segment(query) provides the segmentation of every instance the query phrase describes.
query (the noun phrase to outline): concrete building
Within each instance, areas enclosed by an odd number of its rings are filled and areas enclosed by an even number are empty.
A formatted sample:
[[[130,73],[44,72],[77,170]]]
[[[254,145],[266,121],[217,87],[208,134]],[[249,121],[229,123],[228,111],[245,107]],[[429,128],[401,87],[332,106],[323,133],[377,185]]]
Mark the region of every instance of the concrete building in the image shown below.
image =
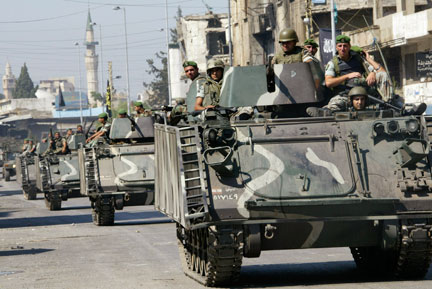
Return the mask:
[[[97,102],[91,96],[93,92],[99,92],[98,75],[98,56],[96,53],[96,46],[98,43],[94,38],[93,23],[91,19],[90,10],[88,13],[86,33],[86,39],[85,43],[86,47],[85,61],[87,76],[87,93],[89,100],[90,105],[93,106],[97,105]]]
[[[3,93],[5,97],[5,101],[6,100],[12,99],[12,94],[16,86],[16,79],[12,72],[11,66],[10,66],[9,62],[6,63],[5,74],[2,79],[3,89]]]
[[[59,89],[61,89],[63,93],[64,92],[73,92],[75,89],[74,82],[75,84],[74,77],[69,77],[65,78],[55,78],[47,80],[41,80],[39,86],[38,91],[35,95],[39,98],[44,96],[45,95],[50,94],[53,96],[59,94]],[[41,92],[45,92],[46,93],[41,93]]]

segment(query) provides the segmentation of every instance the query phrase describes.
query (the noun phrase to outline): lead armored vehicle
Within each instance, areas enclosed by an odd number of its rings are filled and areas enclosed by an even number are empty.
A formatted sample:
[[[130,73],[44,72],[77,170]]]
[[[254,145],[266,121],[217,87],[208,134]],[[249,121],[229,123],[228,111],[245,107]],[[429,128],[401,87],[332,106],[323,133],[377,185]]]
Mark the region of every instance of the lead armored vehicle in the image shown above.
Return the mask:
[[[226,70],[220,100],[220,108],[202,113],[199,119],[183,127],[155,125],[155,158],[156,176],[155,207],[176,222],[179,251],[185,274],[208,286],[216,286],[230,283],[239,276],[243,257],[257,258],[264,250],[277,250],[334,247],[350,247],[357,266],[362,270],[382,276],[395,276],[399,278],[424,278],[430,265],[432,249],[432,183],[428,120],[421,116],[406,116],[376,104],[375,109],[341,112],[326,117],[301,117],[301,113],[309,105],[314,106],[322,100],[319,84],[321,80],[307,62],[285,65],[275,65],[276,87],[274,92],[267,92],[265,67],[232,67]],[[253,107],[253,112],[243,117],[238,107]]]
[[[109,135],[109,142],[103,141],[90,148],[86,147],[79,150],[79,162],[81,185],[81,193],[89,197],[91,202],[93,221],[96,225],[114,225],[115,210],[122,210],[124,206],[145,205],[150,205],[154,203],[154,140],[153,117],[142,117],[137,119],[136,123],[127,118],[117,118],[113,119]]]
[[[83,197],[80,193],[80,179],[78,161],[78,148],[85,144],[85,136],[77,134],[78,135],[72,135],[68,141],[68,147],[71,153],[65,154],[56,154],[54,153],[42,154],[47,148],[47,144],[44,144],[37,149],[39,153],[35,156],[36,178],[36,186],[38,190],[43,193],[46,206],[51,210],[60,210],[61,208],[62,201],[66,201],[70,198],[79,197]]]

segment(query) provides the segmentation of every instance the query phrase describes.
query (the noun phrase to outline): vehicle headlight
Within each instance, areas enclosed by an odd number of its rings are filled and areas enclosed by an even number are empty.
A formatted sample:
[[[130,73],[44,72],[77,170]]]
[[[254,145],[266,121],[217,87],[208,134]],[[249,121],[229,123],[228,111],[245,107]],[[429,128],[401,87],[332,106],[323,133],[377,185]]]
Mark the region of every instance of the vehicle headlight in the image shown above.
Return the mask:
[[[380,135],[384,133],[385,129],[385,127],[383,123],[379,122],[374,124],[373,129],[376,135]]]
[[[415,119],[411,119],[406,122],[406,128],[409,133],[413,133],[418,131],[419,127],[419,124],[417,120]]]
[[[387,123],[387,131],[391,134],[395,134],[399,132],[399,125],[397,121],[392,120]]]

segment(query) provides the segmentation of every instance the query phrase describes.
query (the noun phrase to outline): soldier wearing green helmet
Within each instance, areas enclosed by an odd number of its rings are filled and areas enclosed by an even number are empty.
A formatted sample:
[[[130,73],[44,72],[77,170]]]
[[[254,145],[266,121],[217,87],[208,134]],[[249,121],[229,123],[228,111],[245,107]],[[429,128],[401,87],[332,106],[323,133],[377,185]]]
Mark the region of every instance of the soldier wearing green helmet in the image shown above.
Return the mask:
[[[97,129],[95,133],[86,140],[87,146],[90,147],[94,146],[98,140],[102,139],[106,141],[107,140],[108,140],[110,128],[111,128],[111,124],[108,121],[108,114],[104,112],[98,115],[98,121],[100,125]]]
[[[119,118],[127,118],[127,110],[125,109],[120,109],[119,108],[118,113]]]
[[[350,38],[345,35],[340,35],[336,37],[336,45],[337,55],[326,65],[325,76],[325,85],[333,90],[335,96],[331,99],[326,107],[332,111],[346,110],[349,103],[347,95],[350,90],[356,86],[363,85],[371,88],[378,93],[380,98],[387,102],[391,101],[390,89],[390,85],[387,74],[383,67],[372,58],[369,53],[358,47],[352,47],[350,43]]]
[[[321,63],[320,62],[315,56],[315,55],[317,52],[319,45],[314,41],[315,40],[310,38],[305,40],[303,48],[304,48],[304,51],[303,62],[309,62],[313,61],[317,63]]]
[[[349,106],[353,108],[352,109],[357,111],[365,109],[368,97],[368,95],[367,91],[364,87],[360,86],[356,86],[349,91],[348,95],[349,101]]]
[[[302,62],[303,56],[303,49],[299,46],[296,45],[298,38],[297,34],[294,29],[289,28],[285,28],[280,31],[278,40],[281,46],[282,50],[277,53],[272,60],[272,64],[285,64]]]
[[[210,59],[207,64],[207,78],[200,86],[197,93],[195,105],[195,110],[199,111],[217,106],[219,102],[220,92],[222,85],[224,69],[225,66],[223,61],[219,59]]]

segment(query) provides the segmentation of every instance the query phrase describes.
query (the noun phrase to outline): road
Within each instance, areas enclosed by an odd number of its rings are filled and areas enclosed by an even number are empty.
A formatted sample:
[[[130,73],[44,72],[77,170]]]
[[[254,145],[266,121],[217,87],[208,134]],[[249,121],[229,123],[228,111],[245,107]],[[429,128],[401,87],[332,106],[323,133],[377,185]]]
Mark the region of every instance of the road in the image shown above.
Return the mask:
[[[92,224],[89,201],[85,198],[75,198],[63,203],[62,211],[50,212],[45,206],[41,194],[36,201],[28,201],[24,199],[17,183],[0,180],[0,288],[111,288],[205,288],[184,275],[181,269],[177,248],[174,224],[150,206],[127,207],[122,211],[116,212],[116,225],[112,227],[97,227]],[[259,259],[244,259],[240,281],[234,285],[240,288],[318,288],[322,289],[339,288],[417,288],[432,289],[432,270],[430,269],[425,280],[415,281],[400,281],[378,280],[361,275],[357,271],[348,248],[334,248],[330,249],[319,249],[263,252]]]

